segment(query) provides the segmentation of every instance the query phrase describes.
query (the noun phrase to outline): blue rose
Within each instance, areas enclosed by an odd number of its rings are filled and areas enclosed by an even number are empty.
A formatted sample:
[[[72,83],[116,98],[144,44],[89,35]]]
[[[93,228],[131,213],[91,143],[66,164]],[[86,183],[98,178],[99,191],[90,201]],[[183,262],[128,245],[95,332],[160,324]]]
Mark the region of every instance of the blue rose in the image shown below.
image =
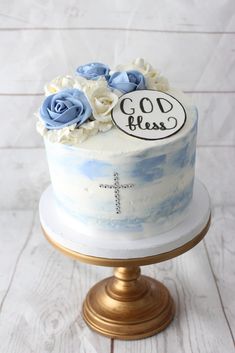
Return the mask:
[[[50,95],[46,97],[40,109],[40,114],[42,119],[45,123],[47,129],[60,129],[75,123],[79,126],[87,120],[91,115],[92,111],[89,103],[84,93],[77,89],[66,89],[54,94]]]
[[[89,80],[96,80],[99,78],[103,76],[107,79],[109,78],[109,74],[110,70],[108,66],[104,64],[95,62],[94,63],[90,63],[85,65],[79,66],[76,70],[76,74],[85,78]]]
[[[124,93],[127,93],[132,91],[146,89],[144,76],[139,72],[135,70],[132,70],[128,71],[116,72],[112,74],[108,81],[108,85],[111,87],[116,89]]]

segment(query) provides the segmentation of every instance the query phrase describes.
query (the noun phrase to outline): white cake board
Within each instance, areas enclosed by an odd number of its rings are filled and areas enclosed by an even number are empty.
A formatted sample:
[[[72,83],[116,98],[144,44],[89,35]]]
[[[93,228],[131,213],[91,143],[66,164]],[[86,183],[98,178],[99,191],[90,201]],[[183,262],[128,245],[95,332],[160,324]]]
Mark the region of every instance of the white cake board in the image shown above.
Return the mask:
[[[51,240],[66,248],[84,255],[112,259],[126,259],[141,258],[160,254],[171,251],[185,244],[191,240],[205,228],[210,216],[210,199],[206,188],[199,180],[195,180],[193,198],[188,210],[186,219],[181,223],[169,231],[155,236],[132,240],[119,240],[110,233],[110,240],[105,239],[103,240],[98,237],[89,237],[73,229],[58,215],[52,187],[51,185],[45,190],[41,197],[39,205],[39,211],[41,224],[45,231],[49,236]]]

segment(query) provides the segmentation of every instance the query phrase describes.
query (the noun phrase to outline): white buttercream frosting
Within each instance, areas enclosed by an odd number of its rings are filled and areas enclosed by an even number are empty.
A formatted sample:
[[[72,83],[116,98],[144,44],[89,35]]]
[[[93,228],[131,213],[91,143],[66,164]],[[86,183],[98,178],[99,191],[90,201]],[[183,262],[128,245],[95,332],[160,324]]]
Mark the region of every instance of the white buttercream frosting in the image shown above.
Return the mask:
[[[101,89],[97,89],[101,94],[104,100],[109,100],[106,104],[106,101],[102,105],[102,99],[96,102],[98,108],[93,108],[94,110],[103,111],[103,116],[97,114],[96,120],[89,121],[83,124],[79,128],[76,128],[76,124],[71,125],[61,129],[52,130],[48,130],[41,119],[39,114],[34,114],[38,117],[38,121],[36,125],[36,128],[39,134],[51,142],[66,144],[76,146],[81,146],[85,141],[91,137],[96,135],[100,132],[106,132],[114,127],[113,121],[111,120],[110,113],[110,107],[115,104],[116,97],[111,96],[110,101],[109,97],[105,96],[106,92],[102,87]],[[175,89],[171,89],[167,92],[172,95],[178,99],[183,102],[184,106],[189,108],[192,104],[191,99],[180,91]],[[126,146],[130,144],[133,145],[133,137],[131,140],[129,136],[118,131],[118,133],[123,140],[123,142]],[[96,145],[97,141],[93,139],[88,141],[89,146],[94,144]],[[137,145],[146,144],[146,141],[139,140]],[[183,129],[176,135],[172,137],[175,138],[180,135],[185,130]],[[163,144],[164,140],[154,142],[155,143]],[[115,144],[115,138],[113,142],[114,149],[117,148]],[[153,142],[148,141],[149,147]],[[92,98],[90,98],[92,106]],[[111,103],[112,99],[115,100]],[[117,129],[115,126],[115,130]]]
[[[170,88],[167,80],[148,63],[141,59],[136,59],[131,64],[117,67],[119,71],[135,70],[139,73],[119,73],[111,89],[109,67],[105,78],[100,76],[101,63],[94,65],[97,71],[94,79],[87,79],[83,77],[60,76],[51,81],[45,88],[47,96],[66,88],[76,92],[76,88],[82,91],[83,99],[82,103],[89,106],[89,112],[81,124],[69,119],[71,125],[65,126],[64,112],[70,109],[73,102],[73,96],[64,102],[62,99],[66,92],[45,98],[48,103],[38,117],[37,129],[44,138],[50,174],[59,215],[80,233],[85,236],[93,237],[97,241],[114,236],[117,239],[132,240],[144,237],[153,237],[174,227],[185,219],[192,197],[193,191],[197,125],[197,110],[182,92]],[[130,117],[142,118],[142,113],[151,113],[145,96],[138,101],[128,100],[126,110],[116,105],[121,92],[132,92],[138,89],[140,81],[145,89],[165,91],[181,103],[185,111],[187,118],[179,131],[165,138],[153,140],[145,139],[137,139],[124,133],[113,124],[111,115],[117,108]],[[167,113],[171,110],[154,98],[152,108],[158,104],[156,114]],[[76,108],[82,111],[86,108],[81,104],[77,104],[71,113],[77,114]],[[55,124],[46,128],[47,119],[52,119]],[[88,64],[83,68],[85,73],[93,65]],[[139,127],[143,130],[150,130],[147,124]],[[161,121],[157,127],[159,131],[164,125]],[[62,119],[58,112],[62,111]]]
[[[85,123],[78,129],[76,128],[76,124],[71,125],[61,129],[53,130],[47,130],[44,124],[40,119],[37,123],[36,128],[40,135],[47,139],[51,142],[72,145],[76,146],[79,145],[90,137],[95,135],[99,132],[105,132],[109,130],[114,126],[112,121],[101,121],[97,120],[89,121]]]
[[[129,240],[144,237],[155,236],[172,228],[187,216],[187,208],[191,201],[193,186],[196,140],[197,111],[187,100],[182,93],[175,91],[169,92],[183,101],[188,117],[185,124],[178,133],[162,140],[148,141],[131,138],[115,127],[106,134],[99,134],[87,140],[77,148],[73,145],[50,143],[47,138],[45,142],[53,189],[61,214],[68,215],[69,225],[79,231],[85,236],[90,236],[97,240],[112,236]],[[121,212],[116,212],[115,185],[120,182],[119,192]],[[119,173],[116,181],[114,172]]]
[[[45,95],[47,96],[51,94],[54,94],[58,92],[63,89],[71,88],[75,88],[77,84],[76,78],[68,75],[64,75],[66,76],[58,76],[44,86]]]
[[[77,76],[79,77],[76,77],[75,83],[73,88],[77,88],[81,90],[85,93],[88,98],[92,95],[95,90],[99,88],[107,89],[108,88],[107,81],[106,82],[105,78],[101,77],[99,79],[95,80],[89,80],[81,76]]]
[[[121,71],[136,70],[140,72],[146,77],[155,77],[159,76],[159,72],[152,67],[152,65],[147,62],[142,58],[136,58],[132,63],[123,65],[122,64],[117,66],[115,69],[115,71]]]
[[[109,90],[105,87],[100,87],[96,89],[95,89],[88,99],[91,105],[93,113],[93,116],[99,121],[111,121],[111,111],[113,107],[117,104],[118,100],[118,96],[113,92]]]
[[[115,89],[110,89],[105,78],[101,77],[96,80],[89,80],[81,76],[74,76],[66,75],[64,76],[58,76],[44,86],[45,95],[48,96],[56,93],[64,89],[76,88],[82,90],[85,94],[92,108],[92,115],[89,120],[78,127],[74,124],[61,129],[49,130],[45,127],[45,124],[40,117],[39,113],[35,115],[40,119],[37,123],[37,130],[42,136],[47,138],[51,142],[57,142],[65,144],[79,145],[86,140],[100,132],[104,132],[109,130],[114,126],[111,117],[111,111],[117,103],[119,97],[122,93]],[[142,58],[138,58],[128,65],[118,65],[115,69],[115,71],[119,71],[136,70],[140,72],[144,75],[146,87],[148,89],[157,90],[165,92],[169,91],[169,85],[167,79],[163,76]]]
[[[118,71],[137,70],[143,74],[145,78],[146,84],[147,89],[150,89],[157,90],[165,92],[169,90],[169,85],[168,81],[165,77],[161,75],[159,71],[154,69],[151,64],[147,62],[142,58],[136,58],[131,64],[123,65],[118,65],[116,68],[117,72]]]

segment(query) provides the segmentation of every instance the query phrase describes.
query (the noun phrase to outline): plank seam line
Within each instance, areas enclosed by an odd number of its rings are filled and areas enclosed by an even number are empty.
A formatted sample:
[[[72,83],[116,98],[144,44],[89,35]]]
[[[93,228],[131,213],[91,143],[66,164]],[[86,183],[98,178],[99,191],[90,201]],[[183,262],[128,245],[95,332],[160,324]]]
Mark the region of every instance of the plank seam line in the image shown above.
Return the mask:
[[[110,347],[110,353],[114,353],[114,340],[115,339],[111,338]]]
[[[113,28],[115,27],[17,27],[1,27],[0,31],[63,31],[61,30],[68,31],[85,31],[83,30],[90,31],[121,31],[140,32],[153,33],[186,34],[198,34],[219,35],[234,35],[235,31],[204,31],[174,30],[152,29],[131,28],[119,27]]]
[[[0,304],[0,315],[5,302],[5,301],[13,283],[17,268],[18,264],[25,249],[31,237],[33,229],[35,223],[36,215],[36,210],[34,209],[33,211],[32,220],[28,234],[24,243],[16,259],[16,260],[11,277],[5,293]]]
[[[220,303],[221,305],[222,311],[224,315],[229,331],[231,335],[232,341],[233,339],[233,343],[235,346],[235,341],[231,327],[227,316],[225,311],[222,298],[219,287],[217,282],[216,277],[212,264],[211,260],[206,243],[205,239],[203,239],[203,242],[204,246],[207,256],[209,264],[214,280],[217,291],[219,298]]]
[[[0,146],[0,151],[3,150],[38,150],[44,150],[44,146]],[[199,144],[198,143],[197,148],[233,148],[231,149],[235,148],[235,145],[211,145]]]
[[[27,212],[32,211],[32,207],[26,208],[13,208],[15,207],[8,209],[0,208],[0,212],[12,213],[17,212]]]
[[[192,91],[188,90],[183,90],[184,93],[189,94],[235,94],[235,92],[234,90],[228,91],[210,91],[212,90],[204,91],[196,90]],[[15,93],[17,92],[10,93],[6,92],[2,92],[1,91],[0,96],[44,96],[44,94],[43,92],[29,93]]]
[[[42,93],[0,93],[0,96],[44,96],[44,95],[43,91]]]
[[[235,94],[235,91],[231,90],[232,91],[225,91],[227,90],[221,91],[216,91],[206,90],[208,91],[204,90],[197,90],[191,91],[185,90],[182,92],[192,94]]]
[[[210,145],[203,144],[199,144],[198,143],[197,148],[209,148],[209,147],[213,148],[217,148],[221,147],[222,148],[234,148],[235,146],[235,145],[221,145],[223,144],[219,145],[214,144]]]

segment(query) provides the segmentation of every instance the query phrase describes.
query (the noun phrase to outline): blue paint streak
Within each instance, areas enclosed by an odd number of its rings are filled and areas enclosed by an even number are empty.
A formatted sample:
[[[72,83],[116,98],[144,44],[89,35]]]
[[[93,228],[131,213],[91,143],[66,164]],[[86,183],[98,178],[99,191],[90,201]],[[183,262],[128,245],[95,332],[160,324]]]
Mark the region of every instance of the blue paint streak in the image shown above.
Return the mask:
[[[104,229],[110,231],[121,232],[125,231],[134,232],[138,232],[143,230],[143,225],[149,223],[153,223],[160,224],[165,222],[168,217],[173,217],[177,215],[182,213],[188,205],[191,200],[193,191],[193,179],[186,189],[165,200],[152,209],[147,216],[139,217],[135,218],[117,219],[111,218],[111,216],[107,218],[99,218],[91,216],[88,214],[84,214],[81,210],[73,208],[73,203],[67,196],[56,195],[57,202],[61,208],[79,221],[85,225],[91,225],[97,227],[97,229]]]
[[[196,152],[194,152],[191,158],[190,163],[190,164],[192,168],[195,164],[196,156]]]
[[[112,165],[108,163],[97,160],[88,160],[84,159],[80,156],[74,153],[66,153],[60,154],[52,150],[48,150],[47,153],[49,165],[54,166],[59,169],[63,169],[66,173],[75,175],[79,177],[79,174],[81,174],[92,180],[102,177],[111,176],[113,173]]]
[[[138,178],[140,182],[151,182],[157,179],[159,179],[164,175],[164,171],[163,167],[165,163],[166,157],[166,155],[160,155],[162,156],[148,158],[140,161],[136,163],[131,173],[132,177]]]
[[[111,174],[112,176],[112,165],[108,163],[96,160],[89,160],[79,165],[79,171],[84,175],[90,179],[93,180],[97,179],[97,178],[109,176]]]
[[[188,144],[175,153],[172,154],[169,159],[170,166],[178,169],[179,168],[183,168],[187,166],[189,164],[190,160],[190,149]]]
[[[192,197],[193,189],[193,179],[192,182],[184,190],[165,200],[160,204],[159,204],[157,208],[152,210],[152,218],[159,219],[157,218],[165,217],[163,218],[172,216],[177,213],[182,213],[182,212],[188,205]]]
[[[80,222],[88,226],[92,225],[97,227],[97,229],[101,228],[105,230],[111,231],[113,230],[118,232],[119,231],[121,232],[126,231],[135,232],[140,231],[143,229],[142,224],[143,226],[145,220],[144,218],[126,219],[122,219],[122,220],[106,218],[106,219],[94,217],[91,216],[74,210],[69,208],[69,204],[67,205],[64,201],[57,197],[56,199],[57,203],[61,209],[65,211],[69,214],[74,217]]]

